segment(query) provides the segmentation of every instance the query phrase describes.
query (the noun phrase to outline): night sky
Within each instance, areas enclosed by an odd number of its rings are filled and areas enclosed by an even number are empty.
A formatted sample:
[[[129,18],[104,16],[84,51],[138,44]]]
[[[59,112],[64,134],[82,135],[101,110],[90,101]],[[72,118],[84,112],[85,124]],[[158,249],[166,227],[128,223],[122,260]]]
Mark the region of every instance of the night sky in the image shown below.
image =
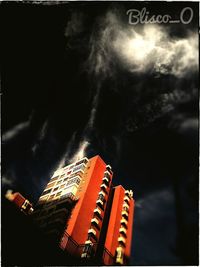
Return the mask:
[[[131,265],[198,265],[198,82],[198,2],[190,2],[59,2],[32,3],[28,1],[23,3],[17,2],[2,2],[0,6],[1,34],[1,77],[2,99],[2,192],[11,189],[19,191],[35,204],[55,169],[71,162],[79,155],[90,157],[99,154],[105,162],[113,167],[115,184],[121,184],[127,189],[132,189],[136,202],[134,222]],[[183,8],[190,7],[193,11],[193,17],[190,23],[164,24],[144,24],[130,25],[128,21],[127,10],[132,9],[141,10],[145,7],[152,14],[169,14],[177,21]],[[191,15],[186,11],[185,20]]]

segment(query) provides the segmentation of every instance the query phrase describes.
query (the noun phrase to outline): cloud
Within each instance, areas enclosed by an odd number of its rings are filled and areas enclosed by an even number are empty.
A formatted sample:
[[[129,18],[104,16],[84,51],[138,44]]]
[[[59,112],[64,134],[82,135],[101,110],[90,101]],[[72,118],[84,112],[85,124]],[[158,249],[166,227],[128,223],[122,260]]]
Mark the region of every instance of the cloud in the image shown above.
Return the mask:
[[[11,140],[23,131],[27,129],[29,127],[30,123],[30,121],[27,121],[20,123],[15,126],[11,129],[9,130],[4,134],[3,134],[2,138],[2,142],[5,143]]]
[[[48,120],[46,120],[41,127],[41,129],[40,129],[36,139],[35,140],[35,141],[31,149],[33,153],[34,154],[35,154],[41,143],[47,133],[48,124]]]
[[[90,143],[86,140],[82,140],[84,141],[81,141],[77,151],[73,156],[71,160],[70,161],[70,162],[74,162],[86,156],[86,150]]]
[[[191,33],[182,39],[172,38],[165,27],[154,25],[145,25],[138,28],[129,27],[123,24],[118,13],[109,11],[100,21],[98,31],[93,34],[91,40],[91,52],[89,58],[89,71],[94,73],[96,75],[103,75],[103,77],[108,77],[113,75],[117,64],[123,64],[123,67],[128,71],[132,73],[141,73],[150,72],[163,75],[170,74],[180,78],[189,72],[198,70],[198,34]]]
[[[171,74],[175,76],[180,77],[184,76],[188,72],[194,71],[198,69],[198,38],[197,34],[191,34],[185,38],[179,39],[172,39],[169,35],[165,28],[161,26],[150,25],[146,25],[138,34],[135,30],[131,29],[127,31],[119,31],[116,36],[113,42],[113,48],[118,56],[121,60],[131,72],[144,72],[152,70],[153,72],[163,74]]]

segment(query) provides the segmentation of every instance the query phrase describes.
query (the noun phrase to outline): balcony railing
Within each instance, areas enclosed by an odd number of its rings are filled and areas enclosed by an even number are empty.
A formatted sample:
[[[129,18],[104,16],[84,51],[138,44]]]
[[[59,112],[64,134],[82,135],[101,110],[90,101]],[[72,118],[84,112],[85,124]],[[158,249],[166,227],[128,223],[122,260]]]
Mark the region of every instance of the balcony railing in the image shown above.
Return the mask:
[[[107,169],[104,173],[104,177],[108,178],[109,180],[111,175],[110,173]]]
[[[128,204],[130,202],[130,198],[127,196],[125,196],[124,198],[124,202],[125,200]]]
[[[124,217],[123,219],[121,219],[120,223],[121,221],[121,225],[125,226],[126,228],[128,223],[127,221]]]
[[[105,195],[105,192],[101,191],[100,190],[99,195],[103,195],[105,198],[106,193]]]
[[[99,198],[96,202],[96,204],[97,204],[101,207],[105,206],[104,205],[104,202],[100,199]]]
[[[98,265],[93,263],[97,263],[96,260],[96,251],[99,244],[97,243],[99,242],[91,242],[91,240],[85,240],[87,241],[83,244],[79,244],[70,236],[65,232],[62,238],[60,243],[60,247],[71,255],[75,257],[83,260],[83,264],[85,261],[85,260],[89,260],[92,264],[93,265]],[[102,257],[103,263],[107,262],[107,265],[114,265],[115,263],[115,257],[105,248],[104,247]],[[62,247],[62,243],[64,240],[65,245],[63,246]],[[91,246],[91,250],[90,248]]]
[[[120,233],[126,236],[127,232],[127,230],[123,227],[121,227],[119,231]]]
[[[123,237],[121,236],[118,238],[118,242],[123,244],[124,246],[126,242],[126,239]]]
[[[104,177],[103,180],[104,183],[108,185],[109,185],[110,179],[109,179],[106,177]]]
[[[72,173],[75,173],[80,171],[84,172],[84,170],[86,166],[86,164],[82,163],[81,165],[75,166]]]
[[[94,225],[98,225],[99,224],[99,220],[96,218],[92,218],[91,223],[96,224]]]
[[[104,183],[100,186],[102,190],[103,189],[106,193],[107,187]]]
[[[122,216],[126,218],[128,218],[128,212],[124,210],[122,212]]]
[[[95,230],[91,228],[91,229],[88,230],[88,234],[92,234],[92,235],[96,236],[96,231]]]
[[[123,204],[123,208],[125,208],[129,209],[129,205],[125,202]]]

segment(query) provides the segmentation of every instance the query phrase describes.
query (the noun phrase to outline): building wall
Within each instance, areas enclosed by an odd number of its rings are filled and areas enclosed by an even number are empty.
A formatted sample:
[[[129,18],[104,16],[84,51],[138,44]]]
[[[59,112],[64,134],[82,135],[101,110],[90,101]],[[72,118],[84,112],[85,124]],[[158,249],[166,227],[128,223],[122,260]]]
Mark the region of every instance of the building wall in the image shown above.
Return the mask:
[[[110,216],[106,238],[105,245],[106,250],[108,250],[115,259],[117,255],[117,250],[119,247],[122,248],[123,254],[123,260],[121,260],[121,264],[127,263],[127,259],[130,257],[131,245],[132,233],[133,213],[134,205],[134,201],[131,197],[128,206],[129,206],[128,211],[128,218],[126,219],[127,223],[126,227],[126,236],[122,235],[120,232],[120,228],[125,228],[121,223],[121,220],[125,218],[122,216],[124,201],[125,194],[126,190],[120,185],[113,188],[114,192],[113,200],[111,209]],[[107,265],[112,264],[112,260],[110,258],[106,253],[103,258],[103,261],[105,265]],[[121,235],[124,239],[124,243],[119,242],[118,239]]]
[[[61,247],[70,251],[71,247],[70,239],[68,242],[68,236],[71,236],[76,243],[85,245],[84,244],[88,237],[88,230],[92,228],[96,231],[96,239],[91,240],[95,243],[98,242],[99,236],[100,236],[101,228],[102,223],[106,206],[106,201],[104,205],[104,209],[102,209],[96,204],[101,188],[102,180],[104,176],[104,172],[106,171],[106,165],[102,159],[98,156],[94,156],[89,162],[86,169],[84,174],[82,177],[82,189],[79,193],[79,199],[75,207],[72,212],[71,217],[66,228],[65,233],[67,233],[67,236],[65,235],[62,240]],[[94,210],[97,206],[101,212],[101,216],[102,220],[94,214]],[[91,223],[92,218],[96,218],[99,222],[98,227]],[[109,193],[110,188],[108,186],[107,190],[107,194],[104,195],[106,200]],[[81,253],[82,253],[81,249],[74,254]]]
[[[89,160],[84,158],[88,162],[83,167],[82,172],[79,173],[80,160],[63,168],[56,171],[41,196],[39,202],[42,206],[39,210],[35,212],[39,220],[43,225],[45,231],[45,225],[48,225],[46,232],[54,235],[58,237],[57,241],[60,247],[71,255],[78,256],[84,259],[88,259],[94,255],[98,261],[102,258],[105,265],[114,265],[116,257],[120,260],[116,263],[122,264],[127,263],[126,259],[130,256],[130,249],[131,245],[134,202],[132,198],[128,198],[128,215],[126,229],[126,233],[123,246],[118,239],[122,234],[120,229],[121,225],[122,214],[124,207],[124,198],[128,192],[121,185],[113,188],[112,183],[112,173],[111,168],[98,155]],[[119,258],[118,249],[123,247],[123,259]],[[55,228],[50,228],[54,226],[54,222],[59,223],[60,219],[62,226],[55,224]],[[74,178],[79,172],[78,181]],[[93,232],[89,236],[88,232],[89,230]]]

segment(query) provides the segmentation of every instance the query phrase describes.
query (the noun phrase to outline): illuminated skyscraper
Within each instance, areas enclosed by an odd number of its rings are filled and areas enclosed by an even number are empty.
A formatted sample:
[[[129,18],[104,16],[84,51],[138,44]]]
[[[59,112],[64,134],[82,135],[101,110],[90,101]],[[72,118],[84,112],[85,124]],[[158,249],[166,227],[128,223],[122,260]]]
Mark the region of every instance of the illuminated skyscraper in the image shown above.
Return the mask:
[[[59,244],[60,248],[70,255],[84,262],[96,262],[107,265],[122,264],[127,264],[130,256],[134,203],[132,191],[127,191],[121,186],[113,187],[112,182],[113,173],[110,165],[107,165],[98,155],[88,160],[86,157],[55,172],[40,198],[35,213],[36,220],[45,233],[53,238]]]

